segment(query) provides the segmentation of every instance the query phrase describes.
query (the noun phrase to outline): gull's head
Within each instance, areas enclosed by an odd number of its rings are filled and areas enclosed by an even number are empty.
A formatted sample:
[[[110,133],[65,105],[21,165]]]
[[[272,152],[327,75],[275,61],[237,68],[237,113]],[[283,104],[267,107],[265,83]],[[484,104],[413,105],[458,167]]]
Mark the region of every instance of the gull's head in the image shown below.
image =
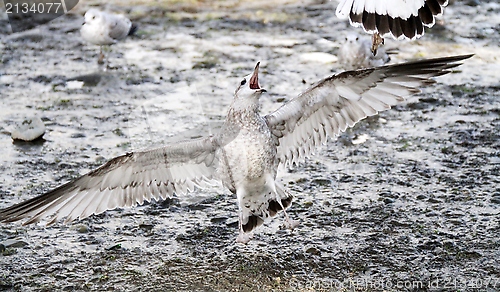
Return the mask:
[[[240,99],[259,98],[263,92],[267,91],[259,86],[258,73],[260,63],[259,61],[256,65],[253,73],[246,76],[240,81],[237,88],[235,92],[235,97]]]
[[[354,44],[358,42],[359,40],[359,36],[355,34],[347,34],[345,38],[345,43],[352,44]]]
[[[87,24],[97,23],[101,21],[103,17],[101,12],[99,10],[95,9],[92,8],[87,11],[84,16],[84,25]]]

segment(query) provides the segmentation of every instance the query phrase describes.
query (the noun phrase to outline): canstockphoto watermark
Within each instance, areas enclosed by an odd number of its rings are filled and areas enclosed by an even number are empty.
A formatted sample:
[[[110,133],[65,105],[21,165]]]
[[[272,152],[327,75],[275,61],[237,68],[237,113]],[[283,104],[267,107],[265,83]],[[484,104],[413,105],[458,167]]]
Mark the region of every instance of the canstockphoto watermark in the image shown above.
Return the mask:
[[[18,32],[29,29],[48,22],[63,15],[75,7],[79,0],[46,0],[42,1],[38,0],[4,0],[5,11],[7,15],[13,32]]]
[[[496,277],[489,276],[482,278],[448,277],[423,280],[410,279],[408,280],[370,277],[348,278],[340,280],[336,279],[313,278],[309,279],[305,279],[292,278],[289,283],[289,286],[294,289],[310,289],[322,291],[327,291],[362,290],[396,290],[407,289],[411,290],[418,289],[451,289],[455,290],[472,289],[500,289],[500,278]]]

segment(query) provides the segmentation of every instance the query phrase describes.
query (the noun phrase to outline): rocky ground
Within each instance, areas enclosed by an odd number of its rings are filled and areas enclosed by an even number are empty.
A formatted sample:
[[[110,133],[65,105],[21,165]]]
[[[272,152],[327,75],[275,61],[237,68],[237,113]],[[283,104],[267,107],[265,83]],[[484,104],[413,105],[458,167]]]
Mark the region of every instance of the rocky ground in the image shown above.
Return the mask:
[[[209,291],[499,291],[500,287],[500,208],[499,81],[500,3],[482,0],[478,3],[471,1],[456,1],[448,7],[441,23],[416,42],[387,41],[386,46],[399,48],[391,62],[468,53],[477,54],[451,74],[437,78],[438,83],[393,109],[363,121],[318,150],[317,154],[296,170],[280,170],[280,180],[297,196],[288,214],[302,223],[293,233],[282,228],[282,218],[276,218],[259,230],[248,245],[236,245],[237,209],[234,198],[221,188],[202,190],[186,198],[175,198],[130,209],[113,210],[72,224],[24,226],[18,223],[0,225],[0,291],[160,291],[164,290]],[[31,30],[10,34],[5,13],[0,12],[0,93],[3,107],[0,113],[0,208],[43,193],[127,151],[211,133],[223,118],[239,78],[249,73],[257,61],[261,61],[260,83],[270,94],[263,101],[263,112],[272,111],[322,77],[341,70],[334,57],[347,32],[360,32],[334,16],[336,1],[276,1],[166,2],[82,2],[69,14]],[[83,13],[92,5],[127,14],[140,26],[136,35],[106,50],[107,66],[97,65],[98,48],[83,42],[79,34]],[[16,123],[33,114],[42,118],[48,130],[43,140],[35,143],[13,143],[9,135]]]

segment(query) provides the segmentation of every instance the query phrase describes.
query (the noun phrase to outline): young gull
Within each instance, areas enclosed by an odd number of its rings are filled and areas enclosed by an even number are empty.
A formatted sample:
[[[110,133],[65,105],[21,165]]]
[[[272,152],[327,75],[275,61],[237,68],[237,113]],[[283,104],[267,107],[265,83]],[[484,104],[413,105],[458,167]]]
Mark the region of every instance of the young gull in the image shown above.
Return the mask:
[[[292,196],[276,179],[278,165],[290,166],[301,162],[313,151],[314,147],[326,142],[327,136],[334,137],[364,118],[390,108],[400,102],[405,101],[404,97],[420,92],[418,88],[436,82],[431,78],[449,73],[471,55],[466,55],[425,60],[339,73],[323,79],[270,114],[261,117],[259,110],[259,99],[266,90],[260,87],[258,74],[259,66],[258,62],[253,73],[245,77],[239,82],[222,128],[217,134],[153,149],[128,153],[113,159],[89,173],[39,196],[0,210],[0,222],[10,222],[27,219],[26,224],[39,222],[44,217],[51,216],[50,224],[64,218],[68,222],[119,207],[128,207],[142,204],[146,201],[164,199],[175,194],[180,196],[197,188],[205,187],[219,180],[236,196],[239,210],[239,235],[236,242],[247,243],[251,238],[252,231],[266,220],[291,206]],[[290,219],[285,212],[285,225],[292,230],[299,222]]]

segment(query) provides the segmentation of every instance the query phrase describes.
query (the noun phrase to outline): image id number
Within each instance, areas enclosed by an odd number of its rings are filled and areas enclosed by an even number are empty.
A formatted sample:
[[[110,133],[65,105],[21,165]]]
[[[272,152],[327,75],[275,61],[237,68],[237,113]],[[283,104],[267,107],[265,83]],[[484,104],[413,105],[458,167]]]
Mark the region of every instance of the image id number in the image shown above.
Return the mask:
[[[31,14],[52,13],[57,14],[60,8],[62,3],[31,3],[33,4],[27,3],[5,3],[6,13],[22,14],[33,13]]]

